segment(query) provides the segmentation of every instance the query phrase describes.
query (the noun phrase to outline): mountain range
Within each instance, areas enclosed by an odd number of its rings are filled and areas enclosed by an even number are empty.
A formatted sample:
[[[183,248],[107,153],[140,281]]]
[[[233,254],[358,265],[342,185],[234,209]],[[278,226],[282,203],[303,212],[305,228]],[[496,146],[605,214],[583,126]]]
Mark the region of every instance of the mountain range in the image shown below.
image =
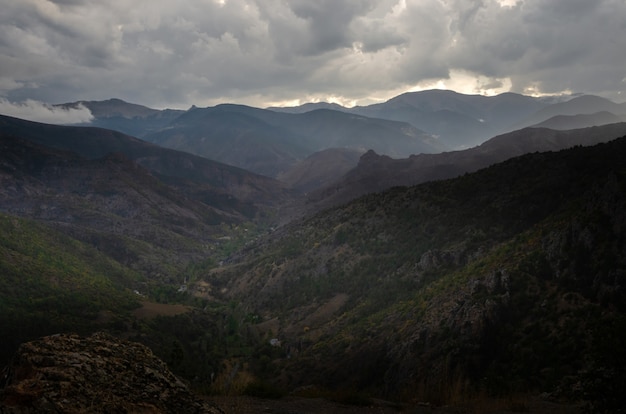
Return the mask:
[[[421,154],[402,159],[394,159],[370,151],[361,157],[357,166],[349,171],[340,178],[325,186],[317,188],[308,194],[307,199],[310,208],[314,210],[344,203],[362,195],[387,189],[396,186],[408,186],[430,181],[456,177],[527,153],[554,151],[578,145],[586,146],[609,141],[626,135],[626,123],[616,123],[601,126],[560,131],[546,128],[527,128],[497,136],[478,146],[465,150],[447,152],[436,154]]]
[[[626,275],[626,190],[624,163],[626,123],[562,130],[531,126],[501,134],[462,150],[444,150],[434,133],[403,120],[391,120],[352,113],[332,105],[284,112],[233,105],[177,111],[160,111],[116,100],[82,102],[103,125],[110,122],[139,129],[141,138],[94,126],[54,126],[0,116],[0,325],[7,339],[0,349],[5,363],[20,342],[59,332],[90,333],[103,330],[144,344],[196,389],[208,393],[267,395],[296,394],[371,403],[374,398],[413,404],[418,401],[440,406],[465,402],[482,396],[543,396],[554,401],[584,402],[597,412],[617,410],[625,380],[626,321],[622,278]],[[438,112],[445,119],[463,118],[469,135],[472,125],[488,124],[492,131],[526,120],[567,124],[575,118],[565,108],[597,112],[584,96],[555,106],[543,100],[511,94],[483,99],[439,91],[404,95],[391,101],[408,114]],[[215,160],[226,157],[264,171],[263,175]],[[604,119],[612,122],[622,106],[614,103]],[[368,109],[382,115],[385,104]],[[470,113],[486,122],[469,122]],[[506,109],[519,108],[518,117]]]
[[[275,107],[264,109],[228,104],[205,108],[193,107],[186,111],[174,110],[157,110],[113,99],[106,101],[83,101],[59,105],[64,108],[81,105],[90,109],[95,118],[90,124],[123,132],[163,146],[188,152],[275,178],[293,175],[289,170],[316,152],[332,148],[344,148],[364,152],[371,149],[379,154],[397,158],[405,158],[413,155],[471,148],[497,135],[546,122],[543,126],[570,129],[625,121],[626,104],[617,104],[600,97],[583,95],[556,102],[554,98],[537,98],[511,93],[494,96],[467,95],[445,90],[431,90],[402,94],[383,103],[349,108],[327,103],[314,103],[288,108]]]
[[[537,98],[511,93],[506,93],[494,96],[468,95],[446,90],[428,90],[402,94],[383,103],[349,108],[323,103],[302,105],[297,107],[283,108],[275,107],[269,109],[294,113],[300,113],[319,108],[333,109],[366,116],[407,122],[420,129],[435,136],[445,145],[451,149],[469,148],[480,144],[493,136],[541,123],[555,116],[568,116],[589,115],[599,112],[608,112],[616,116],[607,123],[625,121],[626,104],[618,104],[600,97],[585,95],[574,97],[561,102],[550,98]],[[562,129],[570,129],[603,124],[581,124]]]

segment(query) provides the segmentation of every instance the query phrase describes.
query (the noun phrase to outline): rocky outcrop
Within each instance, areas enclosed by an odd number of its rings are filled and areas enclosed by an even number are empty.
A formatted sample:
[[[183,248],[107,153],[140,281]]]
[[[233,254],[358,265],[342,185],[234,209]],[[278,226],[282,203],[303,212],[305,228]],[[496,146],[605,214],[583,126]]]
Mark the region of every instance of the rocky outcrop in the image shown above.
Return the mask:
[[[2,378],[3,391],[0,395],[0,413],[183,413],[223,413],[220,409],[193,395],[182,381],[169,371],[165,363],[154,356],[150,350],[143,345],[118,339],[104,333],[98,333],[86,338],[70,334],[62,334],[45,337],[38,340],[22,344],[9,367],[5,368]]]

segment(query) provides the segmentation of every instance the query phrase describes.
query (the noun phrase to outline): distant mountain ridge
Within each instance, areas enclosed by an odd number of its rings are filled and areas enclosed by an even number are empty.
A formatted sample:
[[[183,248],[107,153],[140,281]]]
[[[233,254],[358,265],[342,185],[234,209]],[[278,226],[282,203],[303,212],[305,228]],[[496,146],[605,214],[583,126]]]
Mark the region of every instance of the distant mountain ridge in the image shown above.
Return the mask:
[[[100,101],[80,101],[56,105],[58,107],[66,109],[81,106],[89,109],[94,118],[88,125],[114,130],[140,138],[152,131],[156,131],[166,127],[175,119],[186,111],[180,110],[175,110],[171,109],[159,110],[113,98],[108,100]]]
[[[566,130],[605,125],[613,123],[626,122],[626,115],[619,116],[607,111],[603,111],[590,114],[566,115],[558,115],[532,126],[536,128],[546,128],[558,130]]]
[[[337,110],[374,117],[403,121],[438,137],[451,149],[463,149],[477,145],[496,135],[541,123],[552,117],[562,115],[572,116],[589,115],[600,112],[609,112],[616,116],[612,119],[597,119],[596,124],[601,125],[620,121],[622,115],[626,114],[626,103],[618,104],[604,98],[590,95],[575,96],[570,99],[538,98],[508,92],[494,96],[472,95],[461,94],[450,90],[428,90],[401,94],[382,103],[350,108],[321,102],[294,107],[280,108],[272,107],[271,110],[295,113],[300,113],[327,105]],[[570,128],[592,126],[593,124],[580,125]]]
[[[141,105],[127,102],[116,98],[111,98],[111,99],[100,101],[80,101],[62,104],[56,106],[64,109],[73,108],[79,106],[83,106],[89,109],[94,117],[99,118],[110,118],[119,117],[131,119],[144,118],[155,115],[161,112],[161,111]]]
[[[595,114],[601,112],[607,112],[620,117],[626,114],[626,103],[617,104],[607,99],[601,97],[589,95],[579,96],[567,101],[553,104],[542,109],[526,119],[522,120],[515,125],[516,129],[524,127],[538,124],[556,116],[566,116],[589,115]]]
[[[177,118],[167,129],[143,137],[147,140],[163,146],[193,153],[273,177],[285,172],[299,161],[315,152],[330,148],[349,148],[363,151],[373,148],[382,153],[397,157],[424,152],[432,153],[446,149],[436,139],[406,123],[381,119],[376,119],[324,109],[298,114],[282,113],[239,105],[225,105],[206,108],[195,108]]]
[[[476,147],[460,151],[445,152],[437,154],[421,154],[402,159],[395,159],[377,154],[371,151],[362,156],[357,167],[350,171],[343,177],[324,188],[319,188],[308,195],[309,206],[312,210],[341,204],[368,193],[381,191],[396,186],[407,186],[429,181],[451,178],[489,166],[526,153],[536,152],[555,151],[579,145],[587,146],[610,141],[626,134],[626,122],[572,130],[560,131],[543,128],[528,128],[497,136]]]
[[[544,107],[546,103],[540,99],[512,93],[505,93],[491,97],[479,95],[466,95],[451,91],[430,90],[428,91],[405,93],[380,104],[354,108],[350,110],[364,115],[401,120],[410,123],[415,126],[440,137],[443,143],[453,149],[466,148],[474,146],[493,136],[506,131],[515,121]]]
[[[394,158],[472,148],[495,136],[529,126],[545,127],[565,130],[624,121],[626,104],[617,104],[600,97],[583,95],[570,98],[532,97],[508,92],[495,96],[467,95],[448,90],[427,90],[402,94],[382,103],[351,108],[327,102],[308,103],[296,107],[260,109],[243,105],[225,104],[204,108],[193,106],[188,110],[157,110],[115,99],[104,101],[81,101],[64,106],[81,105],[90,108],[95,117],[91,125],[114,129],[171,148],[198,155],[273,178],[284,177],[291,186],[306,159],[317,152],[333,148],[343,148],[363,152],[370,150]],[[334,170],[313,171],[320,163],[308,165],[310,174],[325,177],[300,186],[311,192],[313,182],[326,183],[333,181]],[[336,171],[343,172],[355,165],[346,158],[346,164]]]

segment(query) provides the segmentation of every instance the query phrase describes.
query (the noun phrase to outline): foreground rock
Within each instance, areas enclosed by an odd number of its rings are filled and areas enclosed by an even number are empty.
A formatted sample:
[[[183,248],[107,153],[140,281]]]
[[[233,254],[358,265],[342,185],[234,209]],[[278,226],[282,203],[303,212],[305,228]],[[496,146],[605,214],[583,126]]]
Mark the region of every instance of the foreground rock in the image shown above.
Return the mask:
[[[169,413],[223,413],[220,409],[194,396],[183,382],[170,372],[164,362],[155,357],[148,348],[140,344],[121,340],[104,333],[97,333],[87,338],[66,334],[55,335],[22,344],[10,366],[3,371],[2,382],[4,388],[0,396],[0,413],[110,413],[114,412]]]

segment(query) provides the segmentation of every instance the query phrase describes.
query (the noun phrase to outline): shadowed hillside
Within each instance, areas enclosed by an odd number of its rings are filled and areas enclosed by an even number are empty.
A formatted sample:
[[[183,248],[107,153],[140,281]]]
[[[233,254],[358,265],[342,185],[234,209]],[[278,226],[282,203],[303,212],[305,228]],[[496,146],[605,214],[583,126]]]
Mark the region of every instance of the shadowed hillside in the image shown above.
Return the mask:
[[[533,152],[553,151],[567,148],[577,145],[591,145],[612,140],[626,134],[626,122],[575,130],[560,131],[543,128],[528,128],[497,136],[478,146],[467,150],[448,152],[437,154],[421,154],[402,159],[394,159],[376,154],[371,151],[364,155],[355,168],[333,183],[311,192],[308,196],[309,210],[313,211],[347,202],[361,195],[385,190],[394,186],[411,185],[429,181],[451,178],[486,167],[513,157]]]
[[[89,159],[101,158],[113,153],[121,153],[127,158],[146,168],[170,184],[184,191],[191,191],[208,203],[224,210],[249,216],[258,213],[259,207],[271,208],[295,197],[294,193],[287,190],[284,185],[272,179],[254,174],[247,171],[183,152],[166,149],[118,132],[99,128],[58,126],[31,122],[0,115],[0,132],[3,136],[19,138],[52,148],[73,152]]]
[[[287,388],[309,386],[365,392],[380,396],[446,403],[469,394],[486,392],[492,395],[543,392],[564,399],[587,398],[597,407],[615,405],[624,381],[625,310],[622,283],[626,270],[625,253],[626,209],[626,173],[622,157],[626,148],[626,138],[588,148],[580,147],[559,152],[528,154],[459,178],[365,196],[349,204],[291,224],[234,257],[229,267],[206,275],[204,280],[224,293],[224,299],[235,301],[262,342],[277,337],[282,345],[264,362],[256,353],[249,361],[256,375]]]

